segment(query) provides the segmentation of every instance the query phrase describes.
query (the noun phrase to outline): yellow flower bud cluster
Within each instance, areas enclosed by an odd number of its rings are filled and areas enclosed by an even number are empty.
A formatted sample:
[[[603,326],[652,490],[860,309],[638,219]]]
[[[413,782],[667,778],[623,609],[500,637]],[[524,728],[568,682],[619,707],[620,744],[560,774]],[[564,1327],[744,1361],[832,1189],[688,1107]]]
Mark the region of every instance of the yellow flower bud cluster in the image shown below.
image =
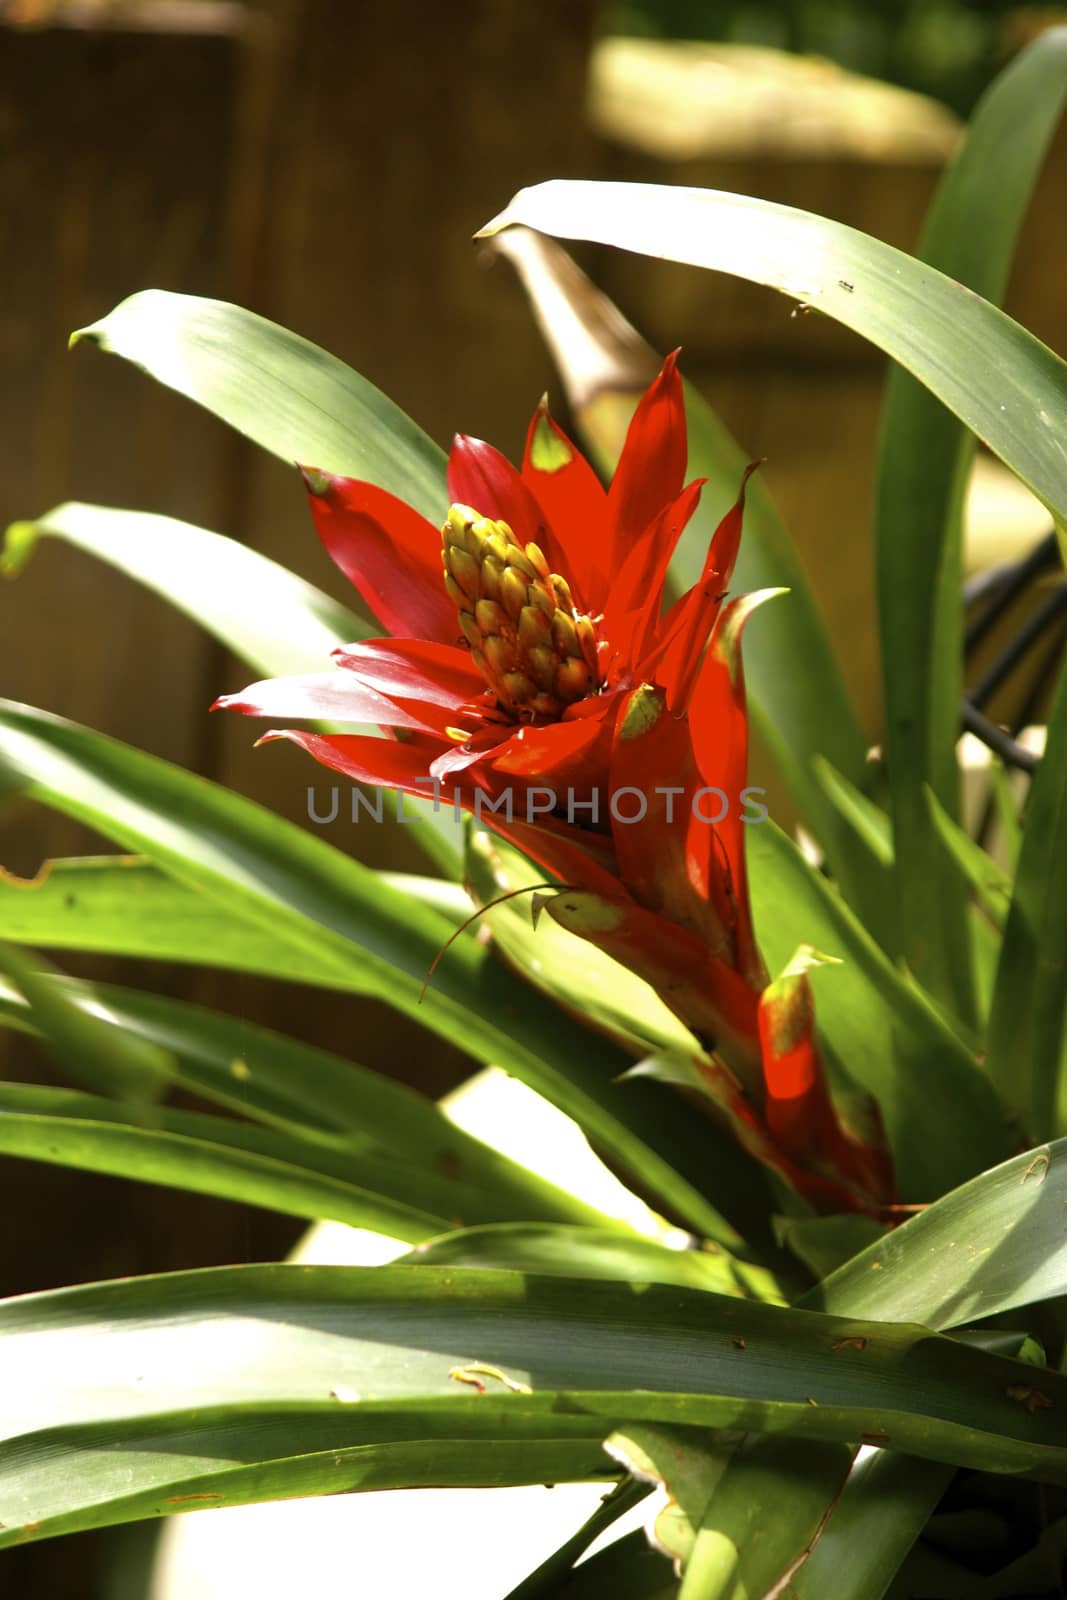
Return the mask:
[[[521,721],[557,719],[568,705],[600,690],[597,633],[591,617],[576,611],[567,581],[551,571],[537,544],[520,545],[507,523],[484,518],[468,506],[453,505],[442,528],[444,581],[475,663],[501,706]]]

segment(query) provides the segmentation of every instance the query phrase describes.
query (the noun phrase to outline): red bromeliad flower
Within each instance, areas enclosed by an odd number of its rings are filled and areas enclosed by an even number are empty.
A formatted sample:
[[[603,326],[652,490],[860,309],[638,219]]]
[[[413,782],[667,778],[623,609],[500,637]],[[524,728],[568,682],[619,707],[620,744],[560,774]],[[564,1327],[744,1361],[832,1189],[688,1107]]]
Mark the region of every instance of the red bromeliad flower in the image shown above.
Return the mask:
[[[337,649],[334,672],[264,681],[216,703],[251,715],[376,725],[392,737],[282,729],[264,739],[286,738],[352,780],[435,798],[480,815],[566,886],[547,907],[558,923],[593,942],[652,984],[707,1048],[702,1067],[709,1089],[749,1146],[821,1209],[876,1209],[893,1197],[884,1149],[844,1129],[829,1098],[815,1041],[807,979],[802,972],[770,985],[754,939],[746,882],[744,836],[747,726],[739,644],[746,620],[769,592],[726,600],[741,534],[745,484],[711,540],[700,581],[665,608],[665,579],[673,551],[701,496],[702,480],[684,486],[687,446],[682,388],[672,355],[637,407],[614,478],[608,490],[541,404],[530,425],[521,472],[484,441],[457,436],[448,462],[450,509],[440,530],[396,497],[368,483],[305,471],[315,523],[326,549],[391,636]]]

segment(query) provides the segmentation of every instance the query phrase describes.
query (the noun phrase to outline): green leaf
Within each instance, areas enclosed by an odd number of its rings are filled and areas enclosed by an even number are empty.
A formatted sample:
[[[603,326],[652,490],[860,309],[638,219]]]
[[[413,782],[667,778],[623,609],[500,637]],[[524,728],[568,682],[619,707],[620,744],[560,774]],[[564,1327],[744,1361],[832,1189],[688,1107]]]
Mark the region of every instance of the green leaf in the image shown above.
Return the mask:
[[[103,1019],[72,1004],[63,991],[50,981],[52,970],[38,956],[33,961],[19,951],[0,942],[0,973],[4,973],[25,1005],[31,1010],[35,1027],[60,1070],[76,1082],[110,1095],[132,1100],[151,1101],[160,1095],[169,1073],[170,1057],[157,1044],[116,1033]]]
[[[997,974],[987,1040],[987,1070],[1009,1103],[1016,1107],[1038,1139],[1065,1126],[1063,1105],[1065,1030],[1067,1019],[1067,865],[1067,673],[1063,672],[1049,716],[1045,752],[1030,785],[1022,844]]]
[[[546,882],[543,872],[496,835],[470,830],[465,879],[474,900],[486,908],[478,921],[488,923],[499,949],[511,966],[571,1013],[582,1016],[633,1053],[650,1058],[618,1075],[626,1088],[639,1076],[669,1082],[694,1082],[702,1100],[708,1093],[694,1063],[704,1054],[697,1040],[666,1007],[651,987],[587,941],[568,932],[548,916],[536,916],[535,894],[518,896],[493,905],[494,897]],[[700,1131],[707,1192],[717,1208],[749,1246],[764,1249],[773,1241],[767,1220],[775,1202],[766,1169],[746,1152],[729,1127],[709,1116]],[[660,1060],[681,1064],[682,1075],[651,1070]],[[727,1246],[731,1242],[721,1232],[716,1237]]]
[[[125,848],[144,853],[176,879],[304,952],[341,986],[385,1000],[482,1061],[492,1061],[531,1086],[572,1118],[627,1171],[640,1174],[645,1190],[689,1226],[732,1247],[741,1242],[685,1171],[699,1171],[700,1143],[687,1110],[649,1085],[616,1086],[612,1080],[628,1062],[603,1042],[590,1037],[544,1003],[473,940],[452,942],[429,987],[425,977],[452,930],[445,919],[387,886],[380,876],[315,837],[222,788],[67,721],[8,702],[0,702],[0,761],[32,796],[93,827]]]
[[[174,1510],[176,1494],[215,1494],[211,1506],[266,1496],[431,1482],[544,1481],[545,1453],[529,1447],[531,1438],[555,1447],[554,1472],[584,1478],[599,1469],[582,1445],[635,1422],[771,1432],[838,1445],[868,1432],[889,1433],[893,1447],[936,1460],[1067,1483],[1067,1376],[1041,1372],[1039,1389],[1053,1404],[1033,1411],[1007,1391],[1033,1383],[1035,1369],[911,1325],[860,1322],[653,1284],[631,1286],[455,1268],[251,1266],[157,1276],[18,1297],[0,1305],[0,1413],[9,1445],[0,1477],[0,1544]],[[323,1452],[447,1439],[499,1443],[498,1479],[490,1476],[479,1451],[438,1464],[433,1449],[385,1451],[368,1481],[352,1471],[359,1454],[324,1472]]]
[[[607,1494],[583,1526],[532,1573],[506,1596],[504,1600],[538,1600],[542,1597],[557,1593],[557,1586],[570,1575],[574,1562],[583,1554],[590,1544],[643,1499],[649,1492],[646,1486],[626,1477]]]
[[[20,879],[0,870],[0,937],[29,945],[207,965],[341,990],[353,987],[348,978],[267,926],[225,910],[195,887],[172,877],[142,856],[110,855],[49,860],[33,879]]]
[[[281,566],[239,542],[170,517],[69,502],[33,522],[13,523],[7,531],[0,575],[13,577],[22,571],[41,537],[56,537],[131,576],[194,619],[262,675],[284,675],[326,669],[333,648],[371,635],[375,627]]]
[[[1067,1143],[1011,1160],[956,1190],[865,1250],[806,1295],[802,1304],[821,1305],[833,1313],[921,1322],[942,1329],[969,1323],[1031,1302],[1055,1298],[1067,1291],[1067,1268],[1062,1247],[1063,1210],[1067,1200]],[[944,1465],[881,1451],[856,1466],[810,1557],[791,1580],[798,1600],[821,1600],[830,1587],[847,1600],[871,1600],[885,1592],[952,1475]],[[828,1502],[834,1486],[824,1479]]]
[[[165,385],[194,400],[282,460],[368,480],[407,501],[436,523],[447,508],[443,452],[391,401],[365,379],[314,344],[256,314],[224,302],[149,289],[128,298],[103,319],[73,334],[71,342],[89,341],[133,363]]]
[[[489,1198],[476,1209],[479,1220],[605,1222],[599,1213],[458,1128],[438,1105],[409,1087],[318,1049],[239,1019],[145,992],[57,977],[49,981],[83,1017],[94,1019],[118,1049],[123,1042],[165,1053],[172,1084],[235,1113],[324,1147],[323,1162],[350,1162],[356,1157],[373,1157],[378,1188],[400,1202],[409,1200],[408,1168],[429,1172],[458,1186],[441,1213],[450,1219],[462,1211],[458,1196],[476,1191]],[[33,1012],[0,984],[0,1024],[22,1024],[33,1031]]]
[[[1067,1294],[1067,1254],[1062,1245],[1067,1211],[1067,1140],[1060,1140],[1011,1159],[959,1187],[862,1252],[809,1293],[804,1302],[840,1314],[919,1322],[939,1330],[965,1325],[1013,1308]]]
[[[1020,818],[1021,805],[1010,778],[1001,761],[991,754],[989,766],[990,795],[996,820],[998,848],[1008,862],[1013,877],[1016,871],[1022,842],[1022,828]]]
[[[56,536],[120,569],[184,611],[259,673],[277,675],[329,669],[331,650],[381,631],[277,564],[236,541],[168,517],[69,502],[35,522],[14,523],[8,528],[0,564],[0,575],[12,577],[22,570],[41,536]],[[440,868],[454,876],[462,859],[463,831],[449,809],[411,798],[408,803],[423,824],[416,837]]]
[[[635,1530],[580,1564],[550,1595],[552,1600],[617,1600],[624,1594],[628,1600],[677,1600],[678,1584],[670,1568],[659,1553],[651,1549],[641,1531]]]
[[[822,756],[814,756],[812,766],[815,779],[826,801],[819,837],[832,875],[840,890],[869,933],[891,954],[895,947],[895,923],[892,913],[893,878],[893,845],[889,819],[884,811]]]
[[[955,1470],[942,1464],[877,1450],[857,1463],[806,1560],[791,1578],[790,1600],[822,1600],[830,1593],[837,1600],[880,1600],[896,1574],[954,1475]]]
[[[820,1034],[850,1078],[874,1095],[882,1110],[897,1169],[901,1198],[909,1203],[932,1199],[1002,1159],[1011,1145],[1006,1113],[992,1086],[957,1037],[873,941],[845,903],[821,875],[813,871],[792,842],[769,821],[749,829],[746,842],[756,931],[770,969],[778,970],[805,940],[843,963],[820,968],[811,974]]]
[[[750,1436],[736,1450],[701,1519],[687,1563],[679,1600],[749,1600],[750,1596],[772,1592],[775,1586],[786,1582],[819,1532],[826,1514],[825,1481],[845,1482],[853,1454],[851,1446]]]
[[[926,278],[929,303],[914,308],[916,325],[902,332],[912,357],[890,373],[879,457],[875,523],[888,771],[897,844],[897,949],[920,978],[973,1021],[974,1001],[962,887],[931,829],[923,788],[928,783],[952,820],[959,818],[959,777],[955,752],[963,687],[962,509],[977,433],[1053,508],[1063,512],[1067,456],[1056,433],[1050,395],[1062,391],[1064,369],[1046,349],[992,309],[1005,292],[1018,235],[1037,177],[1067,98],[1067,29],[1047,30],[1002,72],[979,104],[930,210],[919,248],[920,259],[947,276]],[[935,371],[947,358],[952,370]]]
[[[1053,512],[1067,518],[1067,456],[1057,429],[1067,402],[1067,365],[1023,328],[979,296],[934,269],[896,249],[843,224],[779,204],[725,192],[674,186],[556,179],[522,191],[479,236],[519,223],[551,235],[588,240],[729,273],[776,289],[855,330],[914,374],[996,453]]]
[[[1010,903],[1013,887],[1012,879],[985,850],[948,814],[931,788],[926,788],[926,801],[931,822],[960,871],[964,874],[997,929],[1002,930]]]
[[[717,1246],[702,1250],[670,1248],[654,1240],[622,1237],[618,1232],[590,1227],[503,1222],[486,1226],[464,1228],[424,1242],[405,1260],[418,1265],[455,1265],[637,1283],[655,1282],[727,1294],[751,1296],[776,1303],[784,1303],[782,1294],[770,1273],[737,1260]]]
[[[495,833],[473,827],[469,833],[464,877],[472,898],[483,909],[477,921],[491,930],[495,943],[509,962],[558,1003],[577,1011],[635,1055],[659,1048],[700,1053],[700,1043],[663,1002],[652,987],[584,939],[570,933],[549,917],[537,915],[536,892],[540,887],[551,893],[556,885],[544,872]],[[515,891],[528,888],[532,893],[515,895]],[[494,905],[502,895],[514,896]]]
[[[349,982],[265,927],[222,911],[214,901],[168,875],[142,856],[106,855],[48,860],[33,879],[21,879],[0,869],[0,936],[22,944],[209,965],[325,987],[348,988]],[[412,874],[382,872],[381,882],[458,925],[470,915],[470,901],[460,885]]]
[[[820,1280],[848,1261],[869,1244],[883,1236],[884,1227],[871,1218],[855,1214],[842,1214],[826,1216],[777,1217],[776,1229],[784,1243],[808,1268],[814,1278]]]
[[[759,475],[747,486],[744,535],[734,583],[739,591],[785,587],[790,595],[765,613],[745,639],[746,690],[752,717],[811,827],[820,833],[825,806],[810,774],[811,757],[821,751],[859,784],[865,767],[866,741],[805,571]],[[559,245],[542,234],[515,227],[496,236],[494,246],[512,261],[532,302],[558,366],[576,419],[604,470],[613,471],[635,405],[660,365],[660,358]],[[708,479],[699,508],[682,536],[672,566],[673,582],[681,590],[699,580],[711,534],[725,507],[734,501],[748,457],[694,386],[685,385],[689,447],[688,476]],[[804,672],[782,672],[782,661],[804,662]]]
[[[708,1507],[741,1440],[738,1435],[687,1428],[670,1429],[641,1424],[612,1434],[604,1444],[609,1454],[639,1479],[666,1490],[665,1501],[657,1507],[646,1530],[651,1543],[687,1573]]]
[[[813,758],[813,766],[817,779],[841,818],[849,823],[855,839],[864,849],[869,867],[891,869],[895,858],[890,820],[884,810],[820,754]],[[881,886],[885,883],[889,871],[883,871],[876,880]]]
[[[386,1162],[355,1151],[344,1153],[276,1131],[250,1128],[232,1120],[202,1114],[153,1109],[137,1113],[96,1096],[32,1086],[0,1084],[0,1151],[9,1155],[207,1194],[311,1220],[328,1218],[414,1242],[440,1231],[451,1215],[445,1202],[451,1194],[458,1211],[471,1205],[470,1216],[493,1211],[485,1197],[472,1197],[463,1187],[411,1166],[403,1171],[404,1202],[365,1186],[376,1177],[386,1177],[386,1188],[393,1188]],[[429,1200],[438,1210],[421,1209]]]

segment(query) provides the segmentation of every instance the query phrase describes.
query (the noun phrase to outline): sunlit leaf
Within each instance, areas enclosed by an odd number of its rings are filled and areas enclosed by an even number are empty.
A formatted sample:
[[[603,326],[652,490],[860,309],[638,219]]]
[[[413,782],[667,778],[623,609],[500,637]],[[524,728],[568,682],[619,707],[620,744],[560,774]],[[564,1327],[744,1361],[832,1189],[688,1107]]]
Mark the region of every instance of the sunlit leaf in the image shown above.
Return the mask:
[[[405,413],[368,381],[316,345],[254,313],[220,301],[148,289],[129,297],[102,319],[72,335],[72,343],[87,341],[132,362],[162,383],[191,398],[283,460],[372,481],[404,499],[436,522],[445,511],[444,454]]]

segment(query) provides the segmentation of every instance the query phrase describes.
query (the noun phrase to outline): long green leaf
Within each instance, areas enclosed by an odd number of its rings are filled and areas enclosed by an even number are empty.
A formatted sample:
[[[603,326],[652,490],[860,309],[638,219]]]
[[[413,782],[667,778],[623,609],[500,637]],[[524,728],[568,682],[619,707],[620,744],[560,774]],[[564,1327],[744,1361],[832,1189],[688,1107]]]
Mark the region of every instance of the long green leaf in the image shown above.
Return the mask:
[[[639,1424],[614,1432],[605,1443],[605,1449],[637,1478],[665,1491],[645,1526],[650,1542],[684,1572],[686,1583],[693,1577],[700,1586],[705,1576],[692,1561],[704,1516],[744,1439],[735,1433]],[[809,1449],[837,1448],[808,1445]]]
[[[207,965],[337,989],[353,987],[346,976],[268,926],[231,913],[193,887],[174,878],[141,856],[112,855],[51,860],[33,879],[19,879],[0,870],[0,937],[28,945]]]
[[[406,1260],[419,1265],[451,1265],[548,1273],[554,1276],[607,1279],[618,1282],[658,1282],[728,1294],[737,1294],[782,1303],[782,1294],[770,1273],[736,1260],[723,1250],[701,1251],[672,1249],[654,1240],[621,1236],[617,1231],[577,1226],[503,1222],[487,1226],[463,1228],[424,1243]]]
[[[988,1031],[987,1069],[1007,1100],[1018,1109],[1037,1139],[1066,1127],[1064,1047],[1067,1022],[1067,796],[1067,673],[1063,673],[1049,717],[1045,753],[1030,786],[1021,850],[998,968]]]
[[[731,1457],[726,1474],[717,1486],[697,1528],[678,1600],[749,1600],[750,1595],[773,1593],[775,1586],[785,1586],[804,1553],[818,1535],[826,1514],[825,1482],[844,1483],[853,1454],[851,1446],[750,1436]],[[767,1513],[775,1508],[770,1528]]]
[[[595,1479],[612,1471],[596,1438],[586,1437],[566,1419],[511,1417],[501,1426],[499,1418],[469,1415],[353,1416],[345,1384],[335,1384],[317,1404],[218,1408],[125,1422],[120,1441],[91,1428],[50,1430],[18,1448],[0,1474],[0,1501],[22,1521],[0,1531],[0,1547],[118,1523],[279,1499],[390,1489],[449,1486],[486,1488]],[[66,1490],[56,1474],[55,1461],[69,1478]]]
[[[831,1593],[835,1600],[881,1600],[951,1480],[954,1470],[942,1463],[877,1451],[856,1464],[811,1552],[790,1580],[790,1600],[822,1600]]]
[[[558,1585],[566,1583],[575,1562],[593,1542],[649,1493],[648,1487],[625,1477],[615,1489],[605,1496],[589,1518],[565,1544],[556,1549],[542,1564],[507,1595],[503,1600],[543,1600],[547,1596],[562,1593]]]
[[[920,1322],[939,1330],[963,1325],[1034,1302],[1067,1294],[1067,1252],[1063,1245],[1067,1198],[1067,1140],[1060,1140],[1005,1162],[956,1189],[853,1258],[809,1294],[805,1301],[834,1313]]]
[[[962,512],[975,439],[952,412],[975,424],[950,393],[942,394],[951,411],[907,372],[894,367],[889,376],[877,472],[875,523],[888,770],[897,843],[896,906],[898,948],[918,975],[955,996],[962,1013],[973,1012],[964,893],[932,830],[923,791],[928,783],[951,820],[959,817],[959,776],[955,754],[962,692]],[[1047,30],[1000,74],[976,109],[958,152],[943,178],[919,244],[919,258],[988,302],[999,305],[1006,289],[1016,242],[1038,174],[1067,99],[1067,28]],[[987,391],[982,398],[1004,418],[1016,403],[1012,369],[1000,371],[1002,342],[968,358],[985,368],[971,379]],[[954,344],[954,327],[941,316],[923,331],[931,363]],[[1035,401],[1025,361],[1018,369],[1036,432],[1048,433],[1048,421]]]
[[[355,991],[373,994],[413,1016],[475,1057],[501,1065],[561,1108],[686,1224],[732,1247],[741,1241],[678,1166],[677,1152],[698,1171],[699,1143],[684,1107],[650,1085],[613,1083],[627,1059],[543,1006],[534,993],[472,940],[452,943],[428,988],[425,978],[452,929],[444,918],[387,886],[379,876],[312,835],[215,785],[62,719],[0,701],[0,764],[36,798],[88,824],[128,849],[141,851],[178,880],[205,893],[222,906],[292,942]]]
[[[7,530],[0,574],[12,578],[23,570],[40,539],[53,536],[104,561],[148,587],[195,620],[262,675],[285,675],[326,669],[332,649],[376,632],[371,624],[270,559],[235,540],[166,516],[67,502],[34,521],[16,522]]]
[[[353,1151],[346,1162],[323,1147],[276,1131],[256,1130],[220,1117],[155,1110],[138,1118],[100,1097],[20,1085],[1,1085],[0,1090],[0,1149],[4,1154],[203,1193],[308,1219],[328,1218],[414,1242],[440,1232],[450,1216],[443,1199],[450,1190],[447,1180],[411,1168],[404,1172],[405,1202],[365,1186],[361,1179],[382,1175],[391,1189],[386,1163]],[[454,1198],[457,1206],[472,1205],[471,1216],[493,1210],[486,1197],[473,1197],[458,1184]],[[441,1209],[419,1209],[431,1197]],[[339,1176],[348,1165],[352,1178]],[[320,1170],[332,1166],[337,1175]]]
[[[209,965],[326,987],[345,988],[351,985],[288,941],[266,928],[222,911],[215,902],[166,874],[142,856],[110,855],[50,859],[32,879],[23,879],[0,870],[0,938],[31,945]],[[458,884],[408,873],[380,873],[381,882],[458,925],[470,916],[470,899]]]
[[[810,826],[820,834],[824,806],[809,772],[812,755],[822,752],[857,783],[862,780],[867,744],[804,569],[764,483],[757,476],[747,490],[744,535],[734,583],[740,591],[785,587],[789,598],[769,609],[745,640],[746,691],[753,718]],[[660,364],[660,358],[556,242],[523,227],[499,233],[494,246],[513,263],[529,296],[562,377],[572,410],[600,465],[613,471],[634,406]],[[688,477],[708,479],[699,508],[682,536],[672,564],[672,577],[680,590],[699,580],[710,537],[725,505],[733,503],[748,457],[704,398],[688,383],[685,393],[689,448]],[[804,663],[803,671],[782,671],[782,662]]]
[[[678,1584],[670,1568],[659,1553],[651,1548],[640,1530],[634,1530],[576,1567],[565,1580],[550,1592],[551,1600],[616,1600],[624,1594],[628,1600],[677,1600]]]
[[[806,1296],[802,1304],[819,1305],[837,1314],[922,1322],[939,1330],[961,1325],[1036,1301],[1054,1298],[1067,1290],[1067,1264],[1062,1247],[1062,1219],[1067,1189],[1067,1141],[1008,1162],[948,1195],[858,1255]],[[847,1600],[875,1600],[886,1590],[952,1475],[946,1465],[878,1451],[855,1468],[838,1500],[834,1471],[823,1473],[822,1482],[830,1517],[812,1552],[790,1580],[799,1600],[821,1600],[831,1587]]]
[[[931,789],[927,789],[926,798],[930,819],[946,848],[974,890],[981,904],[998,930],[1002,930],[1010,902],[1013,887],[1012,878],[965,829],[952,819]]]
[[[997,308],[939,272],[900,251],[843,224],[775,203],[719,191],[641,184],[558,179],[522,191],[481,233],[485,237],[517,222],[555,236],[587,240],[730,273],[773,288],[837,320],[881,348],[928,387],[1061,518],[1067,518],[1067,451],[1058,422],[1067,407],[1067,364]]]
[[[129,297],[104,318],[73,334],[71,342],[89,341],[132,362],[160,382],[194,400],[283,460],[372,481],[402,498],[436,522],[445,510],[444,454],[405,413],[364,378],[318,346],[256,314],[223,302],[151,289]]]
[[[473,1425],[484,1439],[515,1440],[517,1430],[543,1428],[542,1438],[580,1441],[636,1421],[774,1432],[837,1444],[869,1433],[888,1436],[891,1447],[932,1459],[1067,1483],[1067,1377],[1041,1372],[1038,1387],[1050,1404],[1032,1408],[1013,1392],[1035,1389],[1033,1368],[910,1325],[859,1322],[657,1285],[630,1286],[448,1268],[355,1269],[257,1266],[173,1274],[21,1297],[0,1306],[0,1412],[9,1443],[0,1490],[0,1543],[136,1515],[162,1512],[177,1480],[188,1494],[226,1492],[209,1480],[224,1468],[313,1450],[312,1429],[330,1427],[332,1448],[367,1442],[458,1437]],[[274,1471],[268,1493],[305,1492],[307,1471]],[[395,1465],[396,1483],[434,1481],[403,1461]],[[544,1465],[531,1450],[524,1470],[537,1476]],[[284,1411],[290,1443],[281,1445],[277,1421]],[[518,1451],[510,1453],[511,1471],[523,1471]],[[214,1426],[215,1449],[204,1448]]]
[[[484,1213],[488,1219],[605,1224],[602,1215],[458,1128],[437,1104],[402,1084],[323,1051],[236,1018],[138,990],[57,978],[50,980],[76,1010],[97,1021],[110,1040],[144,1044],[165,1053],[174,1085],[259,1123],[326,1147],[321,1161],[347,1162],[370,1155],[376,1160],[377,1183],[397,1200],[405,1200],[408,1167],[420,1167],[457,1185],[455,1202],[442,1203],[444,1216],[458,1215],[460,1188],[480,1190],[492,1198]],[[0,984],[0,1024],[21,1024],[33,1031],[33,1011]]]
[[[133,1036],[116,1036],[102,1019],[71,1004],[66,994],[49,980],[50,974],[39,957],[35,961],[19,950],[0,941],[0,970],[22,1002],[32,1010],[38,1031],[43,1036],[48,1052],[68,1079],[107,1095],[134,1101],[152,1101],[160,1096],[172,1064],[168,1053],[155,1044]]]
[[[126,573],[184,611],[260,674],[279,675],[329,669],[331,651],[339,645],[366,638],[380,630],[276,563],[232,539],[165,516],[69,502],[33,522],[17,522],[8,528],[0,561],[0,576],[14,577],[24,568],[41,536],[56,536]],[[440,868],[455,877],[462,859],[463,830],[449,809],[411,798],[408,803],[422,824],[416,837]]]

